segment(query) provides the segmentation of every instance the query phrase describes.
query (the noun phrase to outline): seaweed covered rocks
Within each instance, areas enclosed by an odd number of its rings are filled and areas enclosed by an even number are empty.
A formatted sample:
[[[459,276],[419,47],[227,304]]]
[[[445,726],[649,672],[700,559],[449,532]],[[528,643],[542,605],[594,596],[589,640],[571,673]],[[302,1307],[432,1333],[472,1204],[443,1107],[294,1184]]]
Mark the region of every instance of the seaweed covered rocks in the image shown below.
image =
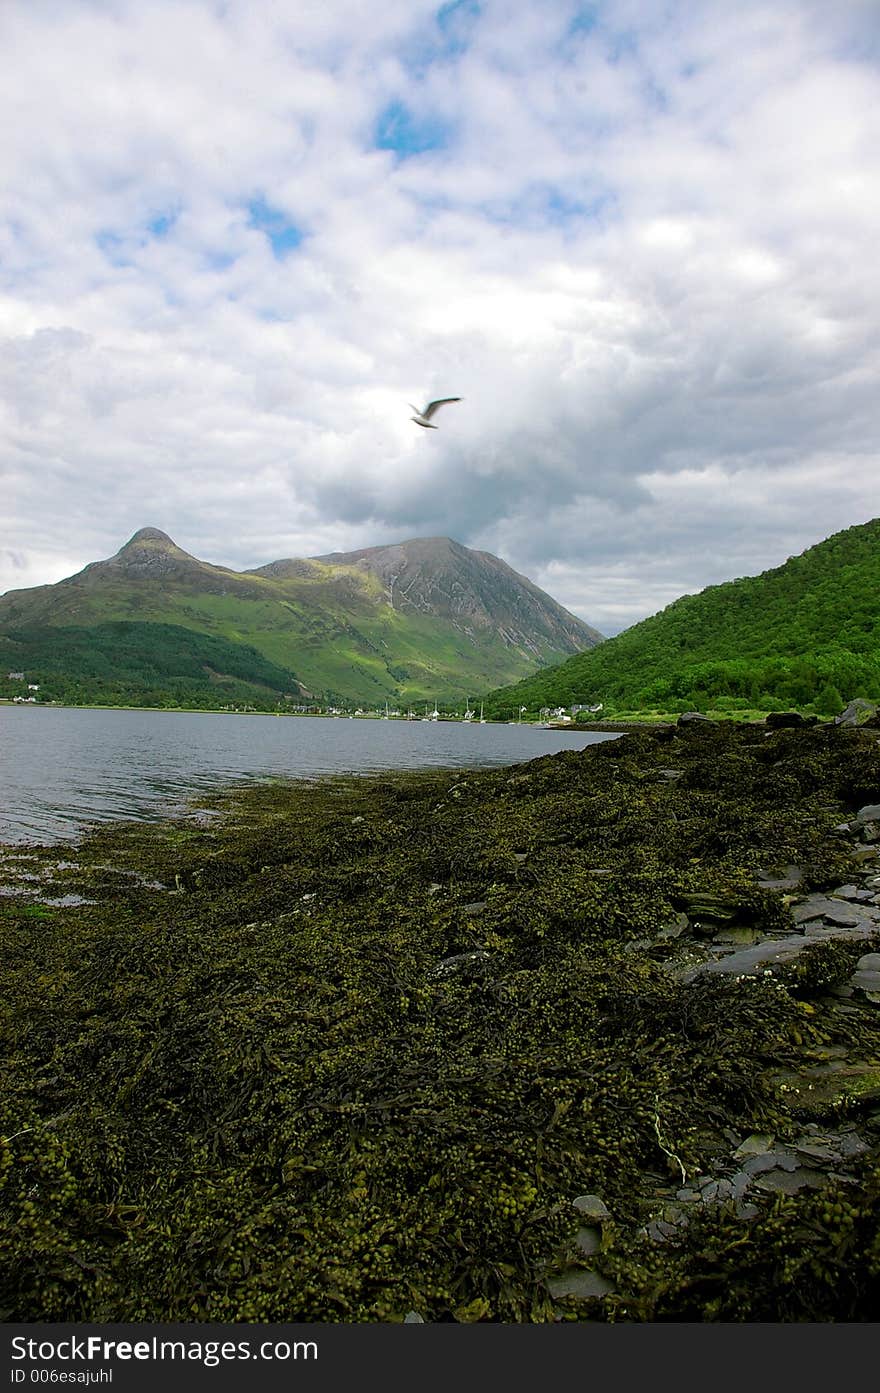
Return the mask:
[[[772,729],[691,722],[489,772],[446,772],[254,787],[215,801],[206,820],[103,828],[71,848],[8,848],[3,858],[0,1143],[0,1310],[6,1320],[249,1321],[874,1320],[880,1267],[880,991],[880,747],[876,730],[828,725]]]

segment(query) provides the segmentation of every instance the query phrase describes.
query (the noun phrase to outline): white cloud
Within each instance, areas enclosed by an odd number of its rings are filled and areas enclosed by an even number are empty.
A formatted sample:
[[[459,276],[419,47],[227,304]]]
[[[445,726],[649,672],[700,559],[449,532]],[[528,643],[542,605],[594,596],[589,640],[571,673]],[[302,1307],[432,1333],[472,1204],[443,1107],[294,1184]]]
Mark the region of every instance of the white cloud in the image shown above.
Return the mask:
[[[0,590],[52,580],[116,549],[139,525],[157,525],[204,559],[238,567],[443,531],[496,552],[607,633],[689,591],[762,568],[876,512],[879,270],[874,245],[880,202],[880,84],[871,4],[825,7],[807,0],[598,4],[592,22],[567,0],[447,7],[394,0],[369,14],[354,0],[277,7],[175,0],[7,0],[0,21],[6,65],[0,119],[16,136],[0,148],[0,487],[7,530],[0,552]],[[465,398],[429,433],[411,426],[407,404],[450,392]]]

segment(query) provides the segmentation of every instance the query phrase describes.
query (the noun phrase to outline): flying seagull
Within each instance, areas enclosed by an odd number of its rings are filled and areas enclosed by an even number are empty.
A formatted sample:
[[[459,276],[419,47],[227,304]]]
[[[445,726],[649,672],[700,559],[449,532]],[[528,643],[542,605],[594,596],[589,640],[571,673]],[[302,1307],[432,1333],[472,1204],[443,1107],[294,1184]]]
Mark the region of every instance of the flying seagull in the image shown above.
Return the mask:
[[[431,418],[439,408],[445,404],[460,401],[459,397],[432,400],[422,411],[410,404],[412,410],[416,413],[411,419],[422,427],[435,429],[439,428],[432,423]]]

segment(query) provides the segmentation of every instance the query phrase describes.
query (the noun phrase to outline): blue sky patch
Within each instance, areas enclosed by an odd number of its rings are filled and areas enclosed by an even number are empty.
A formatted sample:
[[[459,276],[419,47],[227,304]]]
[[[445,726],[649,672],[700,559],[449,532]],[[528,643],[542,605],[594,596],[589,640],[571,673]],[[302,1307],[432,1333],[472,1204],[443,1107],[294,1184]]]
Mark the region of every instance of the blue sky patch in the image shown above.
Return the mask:
[[[569,35],[591,33],[598,25],[598,5],[584,5],[579,8],[569,23],[568,30]]]
[[[481,14],[482,7],[478,0],[450,0],[450,2],[441,6],[436,15],[436,23],[444,38],[444,50],[446,54],[463,52],[466,46],[465,40],[474,24]]]
[[[550,184],[531,184],[519,197],[509,201],[481,205],[481,211],[493,221],[501,224],[532,229],[551,227],[564,231],[570,228],[582,227],[585,222],[592,222],[603,227],[616,206],[616,195],[611,188],[596,182],[587,184],[581,183],[577,191],[565,190]]]
[[[277,260],[283,260],[290,252],[298,247],[303,239],[303,232],[281,210],[268,203],[261,195],[247,205],[248,209],[250,225],[263,233],[269,240],[273,254]]]
[[[442,147],[448,142],[449,128],[439,117],[417,115],[402,102],[395,100],[388,104],[379,115],[375,129],[375,146],[392,151],[402,159]]]
[[[159,239],[164,238],[176,220],[176,213],[172,212],[168,212],[156,216],[147,223],[147,229],[151,236]]]
[[[133,238],[108,228],[97,232],[94,239],[96,244],[106,259],[114,266],[121,266],[130,265],[132,259],[131,254],[133,243]]]

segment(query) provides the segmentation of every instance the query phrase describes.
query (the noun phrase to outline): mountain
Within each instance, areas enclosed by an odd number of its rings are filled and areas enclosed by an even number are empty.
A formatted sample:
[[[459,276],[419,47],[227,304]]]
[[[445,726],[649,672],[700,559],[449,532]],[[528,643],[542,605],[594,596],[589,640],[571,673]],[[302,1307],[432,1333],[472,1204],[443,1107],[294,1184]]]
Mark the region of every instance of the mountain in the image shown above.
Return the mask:
[[[557,604],[531,582],[489,552],[471,550],[450,539],[441,536],[345,553],[329,553],[305,563],[298,561],[276,562],[251,573],[284,580],[304,576],[303,566],[347,572],[353,570],[378,580],[388,607],[405,616],[429,616],[451,624],[474,640],[492,631],[511,647],[532,654],[536,662],[542,662],[549,646],[562,651],[581,650],[585,637],[590,644],[601,642],[602,636]]]
[[[721,709],[810,705],[821,714],[836,714],[842,699],[880,694],[880,518],[842,531],[757,577],[737,579],[682,598],[591,651],[584,652],[505,689],[490,692],[485,709],[497,716],[523,704],[532,709],[548,706],[603,702],[605,716],[616,710],[652,709],[670,711],[708,705]]]
[[[0,598],[0,696],[17,695],[21,680],[6,675],[18,671],[40,681],[42,695],[64,700],[203,701],[217,705],[239,702],[275,707],[282,698],[297,704],[331,699],[366,704],[461,700],[600,642],[602,636],[498,558],[444,538],[417,539],[395,545],[303,559],[285,559],[243,573],[204,562],[184,551],[164,532],[149,526],[138,531],[115,555],[53,585],[9,592]]]

